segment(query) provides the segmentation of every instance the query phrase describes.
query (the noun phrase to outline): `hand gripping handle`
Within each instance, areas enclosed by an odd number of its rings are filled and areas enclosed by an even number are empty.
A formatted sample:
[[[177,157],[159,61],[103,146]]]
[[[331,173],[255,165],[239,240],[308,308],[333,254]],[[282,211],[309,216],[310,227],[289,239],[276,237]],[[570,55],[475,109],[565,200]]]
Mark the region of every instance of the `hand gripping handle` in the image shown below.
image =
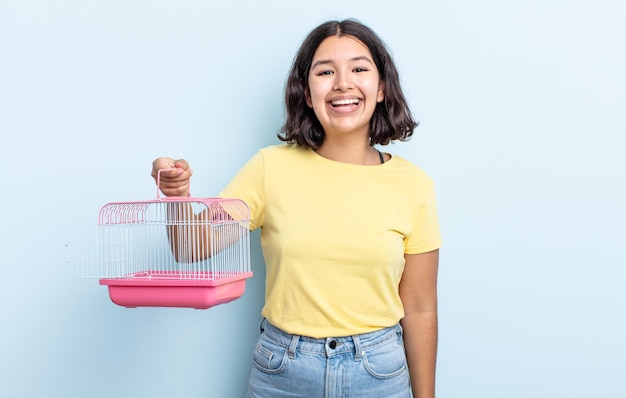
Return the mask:
[[[159,169],[157,172],[157,187],[156,196],[157,200],[162,200],[160,192],[160,178],[161,172],[166,171],[172,171],[177,169],[175,168],[169,168],[165,169]],[[190,189],[188,189],[188,197],[192,196],[191,195],[190,193]],[[190,186],[190,181],[189,184],[189,188]]]

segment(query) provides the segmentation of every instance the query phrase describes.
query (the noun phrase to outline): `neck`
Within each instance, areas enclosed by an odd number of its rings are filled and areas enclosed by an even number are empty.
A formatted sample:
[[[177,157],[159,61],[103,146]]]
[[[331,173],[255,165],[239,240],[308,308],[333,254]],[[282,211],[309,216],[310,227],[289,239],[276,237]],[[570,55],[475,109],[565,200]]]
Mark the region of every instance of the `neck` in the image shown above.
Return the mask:
[[[352,142],[344,140],[329,140],[327,136],[322,146],[315,151],[321,156],[331,160],[346,163],[360,165],[377,165],[381,163],[379,155],[377,150],[369,145],[369,142],[365,142],[361,141],[357,142]]]

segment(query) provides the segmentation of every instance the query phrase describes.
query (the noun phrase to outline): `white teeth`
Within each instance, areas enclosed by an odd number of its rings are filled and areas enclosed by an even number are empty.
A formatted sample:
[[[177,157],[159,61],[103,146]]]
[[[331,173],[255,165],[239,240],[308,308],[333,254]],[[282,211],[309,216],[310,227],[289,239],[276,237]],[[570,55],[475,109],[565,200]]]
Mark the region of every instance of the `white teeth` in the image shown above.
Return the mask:
[[[358,99],[345,99],[343,100],[339,100],[333,101],[330,103],[334,106],[343,105],[356,104],[360,103]]]

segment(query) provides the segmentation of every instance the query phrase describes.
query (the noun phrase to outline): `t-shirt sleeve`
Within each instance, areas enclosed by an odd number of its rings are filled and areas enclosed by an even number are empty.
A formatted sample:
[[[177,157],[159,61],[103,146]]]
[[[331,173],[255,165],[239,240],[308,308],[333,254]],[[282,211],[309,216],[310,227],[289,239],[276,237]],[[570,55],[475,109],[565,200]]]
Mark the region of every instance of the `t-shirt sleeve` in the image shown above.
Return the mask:
[[[428,184],[424,184],[424,188],[421,192],[421,197],[418,201],[419,205],[418,211],[413,224],[412,233],[405,239],[405,253],[410,254],[416,254],[423,253],[435,250],[440,247],[442,242],[439,225],[434,185],[432,180],[428,180]]]
[[[259,151],[245,164],[227,185],[217,196],[221,198],[231,198],[243,200],[250,209],[250,229],[253,230],[262,226],[264,217],[265,201],[265,174],[264,161],[262,151]]]

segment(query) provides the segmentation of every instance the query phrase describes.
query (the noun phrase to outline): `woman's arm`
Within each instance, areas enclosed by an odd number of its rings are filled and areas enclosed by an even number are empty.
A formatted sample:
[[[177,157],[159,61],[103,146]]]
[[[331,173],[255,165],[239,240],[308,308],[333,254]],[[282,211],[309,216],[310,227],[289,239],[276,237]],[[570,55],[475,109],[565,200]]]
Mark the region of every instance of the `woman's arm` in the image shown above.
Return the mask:
[[[420,254],[405,254],[406,262],[399,289],[400,296],[404,307],[405,315],[401,322],[404,332],[404,340],[414,398],[435,398],[435,374],[437,350],[438,327],[437,306],[437,280],[439,256],[439,250],[429,252]]]
[[[232,245],[244,236],[244,232],[241,226],[234,221],[230,223],[224,221],[232,220],[226,210],[219,205],[215,207],[210,212],[208,207],[196,214],[191,203],[183,201],[166,202],[167,220],[167,230],[172,252],[177,262],[190,263],[201,261]],[[189,197],[189,184],[192,173],[188,163],[184,160],[177,160],[162,157],[154,160],[151,174],[155,180],[161,192],[166,196],[174,196]],[[219,220],[209,218],[213,216],[218,216]],[[213,221],[219,221],[211,227]]]
[[[207,221],[208,216],[206,210],[198,214],[195,213],[191,204],[187,202],[173,202],[167,204],[167,227],[168,237],[173,255],[176,261],[180,263],[192,263],[204,260],[212,256],[211,249],[212,235],[216,232],[211,230]]]

